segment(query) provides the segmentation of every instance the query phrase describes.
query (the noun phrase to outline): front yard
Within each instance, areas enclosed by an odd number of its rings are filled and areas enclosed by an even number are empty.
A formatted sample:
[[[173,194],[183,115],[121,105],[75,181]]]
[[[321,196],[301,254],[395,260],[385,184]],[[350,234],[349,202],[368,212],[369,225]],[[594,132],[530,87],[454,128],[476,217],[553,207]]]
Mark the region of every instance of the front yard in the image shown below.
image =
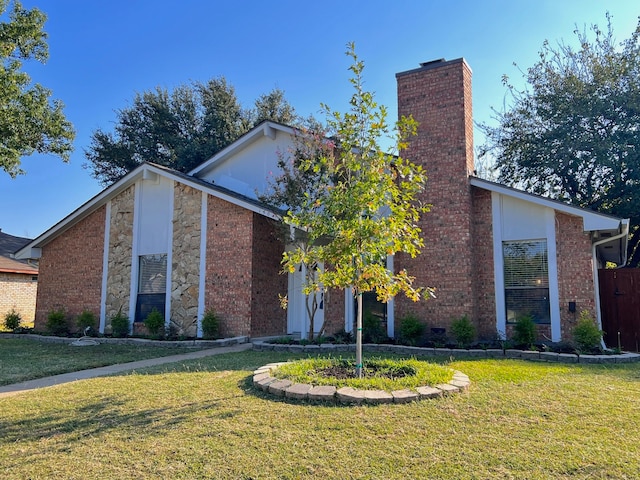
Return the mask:
[[[77,382],[3,399],[0,420],[0,470],[6,479],[42,478],[87,479],[200,479],[287,479],[310,478],[343,479],[400,479],[417,478],[462,479],[637,478],[640,470],[640,372],[638,365],[565,365],[514,360],[475,360],[451,362],[452,367],[469,375],[473,383],[468,394],[410,404],[350,407],[297,404],[274,400],[249,388],[251,371],[262,364],[294,358],[290,353],[248,351],[155,368],[134,374]]]

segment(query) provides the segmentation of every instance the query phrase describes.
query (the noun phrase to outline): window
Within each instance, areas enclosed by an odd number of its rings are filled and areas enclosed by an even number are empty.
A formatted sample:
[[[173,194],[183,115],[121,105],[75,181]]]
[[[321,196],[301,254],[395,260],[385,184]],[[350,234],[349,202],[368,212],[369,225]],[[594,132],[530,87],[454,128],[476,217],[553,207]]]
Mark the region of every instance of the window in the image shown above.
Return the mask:
[[[507,322],[514,322],[523,316],[529,315],[535,323],[550,323],[550,313],[547,244],[546,240],[503,242],[504,272],[505,297],[507,318]]]
[[[139,270],[138,293],[137,297],[135,321],[142,322],[155,307],[164,317],[166,293],[167,254],[156,254],[154,255],[144,255],[139,257]]]

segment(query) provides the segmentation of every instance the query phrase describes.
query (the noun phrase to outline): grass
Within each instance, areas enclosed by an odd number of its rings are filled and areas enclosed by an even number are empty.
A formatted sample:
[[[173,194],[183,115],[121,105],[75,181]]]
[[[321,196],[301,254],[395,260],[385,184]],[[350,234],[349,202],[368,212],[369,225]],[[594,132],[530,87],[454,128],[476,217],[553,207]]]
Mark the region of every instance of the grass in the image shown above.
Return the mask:
[[[454,375],[452,370],[440,365],[414,359],[397,360],[374,357],[365,359],[364,364],[365,375],[361,378],[338,378],[323,376],[320,372],[326,369],[344,368],[355,374],[355,360],[338,358],[314,358],[304,359],[281,366],[272,374],[277,378],[289,379],[295,383],[300,383],[316,385],[332,385],[339,388],[345,386],[361,389],[377,389],[389,391],[426,386],[431,386],[450,381]]]
[[[251,370],[267,363],[301,358],[289,353],[248,351],[158,367],[131,374],[72,383],[3,399],[0,420],[0,469],[3,479],[46,478],[83,479],[310,479],[315,478],[338,479],[637,479],[640,468],[640,370],[638,365],[567,365],[509,360],[472,360],[452,362],[448,365],[469,375],[473,383],[467,394],[403,405],[345,406],[297,404],[273,399],[250,388]]]
[[[76,347],[65,344],[51,343],[44,343],[27,339],[0,339],[0,385],[4,385],[63,373],[133,361],[178,354],[194,350],[185,348],[151,347],[128,345],[103,344],[87,347]]]

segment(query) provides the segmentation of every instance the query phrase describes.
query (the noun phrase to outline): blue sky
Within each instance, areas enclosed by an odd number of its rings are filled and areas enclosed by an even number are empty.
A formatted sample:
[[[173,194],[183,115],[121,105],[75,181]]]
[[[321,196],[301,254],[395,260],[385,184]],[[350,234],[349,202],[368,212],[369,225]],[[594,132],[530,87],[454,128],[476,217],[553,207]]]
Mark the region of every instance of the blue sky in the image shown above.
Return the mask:
[[[422,62],[440,58],[465,58],[473,70],[474,117],[477,123],[491,120],[491,107],[501,107],[506,94],[500,78],[506,73],[516,81],[520,76],[513,62],[525,68],[533,64],[544,40],[574,42],[573,30],[597,23],[603,28],[606,24],[605,13],[610,11],[617,40],[627,39],[637,24],[640,6],[630,0],[553,0],[521,1],[433,0],[306,1],[110,0],[22,0],[26,8],[38,7],[49,16],[45,28],[49,36],[50,58],[46,65],[27,64],[32,79],[51,89],[54,97],[65,102],[65,113],[76,129],[75,151],[68,165],[53,156],[33,155],[22,160],[26,174],[13,179],[0,170],[0,230],[18,236],[38,236],[102,190],[83,166],[92,131],[112,129],[116,110],[129,106],[135,94],[161,86],[169,89],[182,84],[223,76],[233,85],[242,104],[249,108],[258,96],[280,87],[299,114],[318,116],[321,101],[343,112],[351,94],[345,44],[352,40],[365,64],[366,87],[375,92],[378,102],[387,106],[393,118],[396,114],[396,92],[395,73],[415,68]],[[476,145],[481,140],[476,130]]]

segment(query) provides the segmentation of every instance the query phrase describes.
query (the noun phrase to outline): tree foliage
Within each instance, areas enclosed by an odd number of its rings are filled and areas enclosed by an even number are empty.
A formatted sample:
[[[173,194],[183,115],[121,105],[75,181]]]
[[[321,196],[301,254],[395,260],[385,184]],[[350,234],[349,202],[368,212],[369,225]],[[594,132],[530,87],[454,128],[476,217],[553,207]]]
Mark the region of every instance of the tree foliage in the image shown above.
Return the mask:
[[[362,365],[362,296],[364,292],[375,291],[380,300],[387,301],[400,292],[417,301],[424,290],[413,285],[413,278],[404,270],[395,273],[386,268],[386,257],[401,251],[415,257],[424,244],[417,224],[420,214],[428,209],[420,204],[417,197],[424,187],[426,177],[421,167],[399,156],[405,147],[408,136],[415,133],[417,123],[411,118],[403,118],[392,128],[387,124],[387,109],[377,104],[372,93],[365,90],[363,84],[364,63],[356,56],[353,44],[349,44],[347,54],[354,61],[350,67],[353,76],[350,80],[355,90],[350,101],[350,110],[343,114],[322,104],[331,138],[307,136],[313,146],[306,152],[302,148],[294,158],[296,172],[293,192],[299,200],[289,207],[285,220],[288,225],[305,232],[307,239],[306,249],[298,246],[284,253],[283,262],[286,270],[293,273],[299,264],[309,265],[323,263],[328,268],[318,271],[305,286],[305,293],[313,292],[322,286],[329,288],[350,288],[358,300],[358,315],[356,337],[358,370]],[[388,136],[399,155],[382,152],[380,142]]]
[[[63,161],[68,161],[72,149],[72,144],[75,134],[71,123],[67,121],[63,113],[63,104],[57,100],[50,101],[51,91],[39,84],[32,84],[30,76],[21,70],[24,60],[35,60],[45,63],[48,58],[47,34],[43,30],[47,15],[35,8],[28,10],[24,9],[19,1],[14,1],[12,10],[8,15],[8,21],[0,23],[0,60],[2,64],[0,75],[0,167],[13,177],[24,172],[21,168],[21,158],[36,153],[49,153],[61,157]],[[0,16],[4,16],[9,6],[9,0],[0,0]]]
[[[118,180],[145,161],[156,163],[183,172],[189,171],[234,141],[258,123],[266,119],[289,124],[298,121],[293,107],[285,100],[283,91],[276,89],[255,101],[255,109],[243,109],[237,98],[235,90],[222,76],[204,83],[199,82],[180,86],[171,91],[159,87],[154,90],[136,94],[131,106],[116,111],[117,120],[113,131],[96,130],[92,135],[90,147],[85,151],[86,167],[92,171],[92,175],[104,185],[108,185]]]
[[[605,32],[596,25],[591,26],[592,40],[586,31],[574,30],[580,48],[561,43],[554,48],[546,40],[539,54],[539,60],[522,74],[528,85],[524,90],[515,89],[504,76],[504,82],[510,94],[511,104],[504,110],[495,114],[499,126],[480,125],[488,140],[479,154],[494,156],[501,182],[583,207],[631,219],[633,233],[630,243],[630,265],[637,266],[640,259],[640,251],[637,247],[640,239],[640,211],[637,207],[640,200],[640,23],[629,39],[617,44],[614,38],[610,19],[607,15],[608,27]]]

